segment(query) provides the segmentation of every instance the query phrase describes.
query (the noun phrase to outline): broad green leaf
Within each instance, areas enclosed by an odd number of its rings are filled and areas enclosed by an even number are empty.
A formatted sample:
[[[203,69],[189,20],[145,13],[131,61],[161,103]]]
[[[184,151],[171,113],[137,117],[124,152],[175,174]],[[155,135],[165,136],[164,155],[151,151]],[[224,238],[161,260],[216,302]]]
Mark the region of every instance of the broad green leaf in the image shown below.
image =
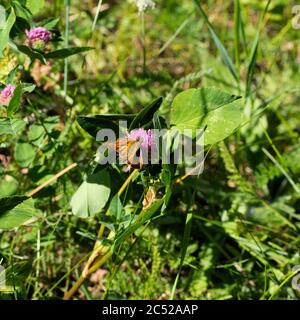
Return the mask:
[[[202,128],[204,127],[203,123],[205,115],[211,111],[216,109],[222,106],[230,103],[240,98],[239,97],[219,90],[213,87],[209,88],[189,89],[178,94],[175,98],[172,104],[171,113],[171,125],[175,125],[179,130],[190,129]]]
[[[17,163],[22,167],[28,167],[33,161],[36,155],[35,150],[29,143],[18,143],[16,146],[14,154],[14,157]]]
[[[0,218],[0,229],[12,229],[21,225],[32,218],[38,215],[40,213],[34,207],[34,203],[33,199],[30,198],[19,204],[12,209],[10,210],[2,211],[1,209]]]
[[[20,106],[22,93],[22,88],[19,84],[14,91],[13,95],[11,99],[7,108],[7,113],[8,117],[10,117],[16,112],[17,112]]]
[[[27,0],[26,3],[26,7],[33,13],[31,14],[36,14],[44,7],[45,3],[45,1],[43,0]]]
[[[30,126],[28,133],[28,138],[30,142],[39,147],[42,145],[44,139],[45,133],[45,129],[40,125],[34,124]]]
[[[57,125],[59,122],[59,117],[57,116],[51,116],[43,120],[43,125],[37,124],[32,124],[29,129],[28,133],[28,137],[31,143],[39,147],[41,147],[45,139],[46,135],[46,129],[48,134],[50,134]]]
[[[155,113],[159,108],[163,100],[161,96],[153,101],[139,112],[133,120],[130,126],[129,130],[136,129],[134,128],[139,128],[152,121],[153,117]]]
[[[3,118],[0,118],[0,135],[9,134],[15,135],[15,134],[19,133],[25,128],[26,124],[27,123],[23,120],[19,119]]]
[[[13,195],[17,190],[19,185],[19,183],[13,176],[9,175],[3,175],[0,182],[0,197],[5,197]]]
[[[77,216],[85,218],[93,215],[100,212],[105,206],[109,198],[110,194],[110,178],[109,174],[106,170],[102,170],[88,177],[80,186],[76,192],[73,196],[71,200],[71,205],[73,214]]]
[[[204,141],[205,145],[210,144],[214,144],[226,138],[230,135],[243,123],[244,119],[242,110],[244,99],[242,99],[221,107],[215,110],[208,113],[204,120],[204,126],[206,129],[204,135]]]
[[[11,11],[2,30],[0,30],[0,58],[4,57],[3,56],[3,51],[5,48],[9,40],[9,35],[12,28],[15,22],[16,18],[15,13],[13,8],[11,8]]]
[[[89,47],[71,47],[54,51],[53,51],[44,55],[46,59],[63,59],[73,55],[77,54],[94,49],[95,48]]]

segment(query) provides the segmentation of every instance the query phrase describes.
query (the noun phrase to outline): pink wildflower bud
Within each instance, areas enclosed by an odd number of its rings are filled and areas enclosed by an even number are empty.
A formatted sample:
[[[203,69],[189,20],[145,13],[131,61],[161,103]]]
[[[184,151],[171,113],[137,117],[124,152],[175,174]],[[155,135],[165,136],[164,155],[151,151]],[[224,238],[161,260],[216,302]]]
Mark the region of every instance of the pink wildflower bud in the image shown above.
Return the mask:
[[[25,31],[27,38],[27,42],[28,46],[29,46],[36,49],[43,49],[47,43],[51,40],[51,32],[46,29],[43,27],[37,27],[29,30],[25,30]]]
[[[9,103],[13,95],[14,91],[16,87],[14,85],[8,84],[0,93],[0,104],[7,106]]]
[[[150,151],[151,149],[154,145],[154,136],[151,130],[146,130],[142,128],[138,128],[140,129],[135,129],[131,131],[127,134],[127,138],[131,140],[140,140],[141,142],[141,147],[142,149]]]
[[[152,162],[156,158],[156,154],[157,148],[155,142],[154,134],[152,130],[146,130],[141,128],[130,131],[127,135],[127,139],[130,140],[139,141],[138,149],[133,145],[129,148],[128,155],[128,160],[129,168],[142,168],[144,164],[148,164]]]

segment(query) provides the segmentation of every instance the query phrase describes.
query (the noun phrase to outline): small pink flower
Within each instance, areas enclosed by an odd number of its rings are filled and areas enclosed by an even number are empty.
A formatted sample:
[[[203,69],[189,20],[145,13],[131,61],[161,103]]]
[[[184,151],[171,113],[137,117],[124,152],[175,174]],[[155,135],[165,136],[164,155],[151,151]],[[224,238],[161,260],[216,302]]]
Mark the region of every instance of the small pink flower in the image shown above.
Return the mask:
[[[142,168],[144,164],[148,164],[151,163],[153,156],[155,159],[156,152],[156,148],[155,143],[154,134],[152,130],[146,130],[142,128],[138,128],[140,129],[135,129],[127,133],[127,139],[138,141],[140,142],[140,144],[139,148],[136,152],[134,158],[130,159],[129,152],[128,153],[128,161],[129,167],[128,165],[127,171],[131,169],[132,168]]]
[[[29,30],[25,30],[25,31],[27,38],[27,42],[28,46],[35,48],[44,48],[47,43],[51,40],[51,36],[52,36],[50,31],[43,27],[37,27]]]
[[[150,130],[146,130],[142,128],[138,128],[140,129],[135,129],[131,131],[127,134],[127,138],[129,139],[136,140],[141,140],[141,147],[146,150],[151,150],[151,149],[154,145],[155,141],[154,140],[154,136],[152,131]]]
[[[8,84],[0,93],[0,104],[7,106],[9,103],[13,95],[14,91],[16,87],[14,85]]]

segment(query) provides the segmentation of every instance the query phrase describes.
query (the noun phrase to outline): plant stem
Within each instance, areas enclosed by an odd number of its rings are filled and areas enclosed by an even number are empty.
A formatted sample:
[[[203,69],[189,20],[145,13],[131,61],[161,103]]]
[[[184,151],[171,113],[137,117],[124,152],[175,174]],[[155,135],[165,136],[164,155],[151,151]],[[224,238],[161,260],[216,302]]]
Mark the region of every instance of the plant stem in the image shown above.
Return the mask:
[[[93,33],[96,27],[97,22],[101,8],[102,4],[102,0],[99,0],[98,3],[96,13],[92,26],[92,33]]]
[[[124,191],[133,178],[135,177],[138,172],[138,169],[135,169],[128,177],[121,187],[118,192],[118,193],[119,198]]]
[[[87,278],[100,267],[112,256],[112,252],[109,250],[108,252],[92,265],[92,266],[88,271],[88,273],[84,275],[83,272],[76,282],[72,287],[64,296],[64,300],[70,300]]]
[[[68,47],[69,43],[69,20],[70,8],[70,4],[71,0],[65,0],[66,11],[65,14],[65,42],[64,44],[66,49]],[[64,96],[66,100],[67,94],[68,76],[68,62],[67,57],[64,61]]]
[[[37,259],[36,266],[36,278],[39,279],[40,275],[40,267],[41,251],[40,253],[41,245],[41,239],[40,230],[40,226],[38,226],[37,233],[37,246],[36,251],[37,249],[36,258]],[[38,289],[38,282],[37,280],[35,291],[39,290]]]
[[[88,273],[88,275],[90,275],[98,269],[99,269],[99,267],[103,265],[112,255],[112,252],[109,248],[109,251],[97,261],[96,259],[96,261],[89,270]]]
[[[146,74],[146,59],[147,59],[146,55],[146,51],[145,36],[145,21],[144,12],[141,12],[141,35],[143,51],[143,73]]]
[[[27,196],[31,197],[38,192],[44,188],[49,184],[56,180],[61,176],[64,175],[64,174],[77,166],[77,163],[73,163],[58,173],[42,184],[33,190],[31,192],[27,193]]]
[[[83,275],[81,275],[74,285],[72,287],[65,295],[63,299],[66,300],[67,300],[71,299],[76,292],[86,279]]]
[[[106,246],[104,246],[96,240],[93,250],[84,268],[80,277],[68,292],[67,291],[64,297],[64,300],[70,300],[73,296],[88,277],[107,261],[112,255],[112,251]],[[131,182],[138,172],[138,169],[135,169],[128,177],[125,181],[121,187],[118,192],[118,196],[122,196],[121,195],[129,184]],[[104,232],[105,226],[102,224],[100,227],[98,234],[98,237],[102,237]],[[107,238],[109,239],[114,236],[114,232],[111,231]],[[108,251],[103,252],[105,248]]]

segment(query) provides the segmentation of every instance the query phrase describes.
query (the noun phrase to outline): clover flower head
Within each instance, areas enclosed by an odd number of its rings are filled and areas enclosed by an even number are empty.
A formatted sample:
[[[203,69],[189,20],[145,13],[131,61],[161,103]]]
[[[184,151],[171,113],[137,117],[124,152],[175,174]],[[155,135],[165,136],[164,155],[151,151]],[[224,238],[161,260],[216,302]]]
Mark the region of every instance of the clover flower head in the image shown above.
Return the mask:
[[[155,143],[154,139],[154,135],[152,131],[153,130],[146,130],[142,128],[138,128],[140,129],[135,129],[131,131],[127,134],[127,137],[128,139],[137,140],[141,139],[141,148],[145,149],[146,150],[151,150]]]
[[[29,47],[40,49],[44,48],[47,43],[51,40],[51,32],[45,28],[43,27],[37,27],[29,30],[25,30],[26,35],[27,39],[27,43]]]
[[[8,84],[0,93],[0,104],[5,105],[7,106],[9,103],[13,95],[14,91],[16,87],[14,85]]]
[[[136,5],[138,8],[140,14],[144,12],[147,8],[151,8],[151,9],[155,8],[155,2],[151,0],[135,0],[136,4]]]

